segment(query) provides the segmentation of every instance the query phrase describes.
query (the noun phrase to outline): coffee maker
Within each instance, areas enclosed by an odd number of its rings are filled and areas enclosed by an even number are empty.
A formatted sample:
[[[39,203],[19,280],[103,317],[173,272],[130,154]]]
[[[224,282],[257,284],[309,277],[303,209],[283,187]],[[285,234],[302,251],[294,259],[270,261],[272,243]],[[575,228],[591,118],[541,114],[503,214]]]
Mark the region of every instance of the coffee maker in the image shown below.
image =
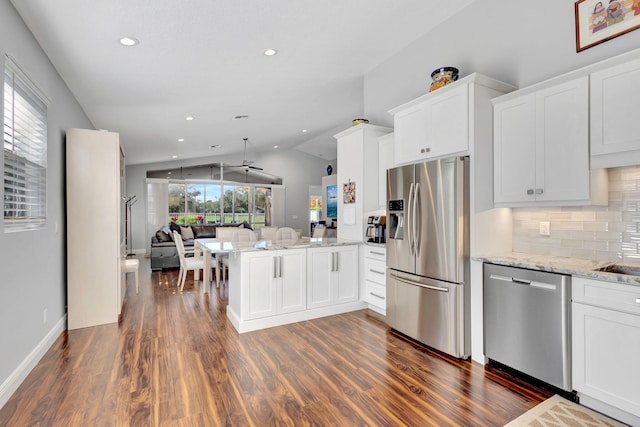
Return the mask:
[[[367,242],[378,243],[385,243],[386,241],[385,235],[386,229],[386,216],[383,215],[379,216],[369,216],[367,220],[367,226],[365,236]]]

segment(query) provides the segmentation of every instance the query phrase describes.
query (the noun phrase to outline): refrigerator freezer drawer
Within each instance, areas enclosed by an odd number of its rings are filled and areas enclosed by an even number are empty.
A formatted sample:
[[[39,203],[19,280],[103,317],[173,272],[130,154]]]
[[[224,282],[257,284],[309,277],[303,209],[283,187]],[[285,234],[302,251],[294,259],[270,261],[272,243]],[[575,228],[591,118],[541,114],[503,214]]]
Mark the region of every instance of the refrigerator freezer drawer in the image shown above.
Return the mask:
[[[391,270],[387,271],[387,303],[386,320],[391,328],[423,344],[451,355],[458,358],[468,358],[468,350],[465,345],[463,298],[463,285],[437,281]]]

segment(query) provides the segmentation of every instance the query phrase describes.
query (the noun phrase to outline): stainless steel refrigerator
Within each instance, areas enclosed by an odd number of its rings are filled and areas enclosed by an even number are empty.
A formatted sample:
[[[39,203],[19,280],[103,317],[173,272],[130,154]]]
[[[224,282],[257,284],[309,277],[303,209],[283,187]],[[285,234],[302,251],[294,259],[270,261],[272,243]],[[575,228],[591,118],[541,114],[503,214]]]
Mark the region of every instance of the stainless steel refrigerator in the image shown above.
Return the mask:
[[[453,157],[390,169],[387,172],[387,300],[386,320],[391,328],[423,344],[459,358],[466,358],[470,355],[469,316],[469,279],[470,275],[469,254],[469,157]]]

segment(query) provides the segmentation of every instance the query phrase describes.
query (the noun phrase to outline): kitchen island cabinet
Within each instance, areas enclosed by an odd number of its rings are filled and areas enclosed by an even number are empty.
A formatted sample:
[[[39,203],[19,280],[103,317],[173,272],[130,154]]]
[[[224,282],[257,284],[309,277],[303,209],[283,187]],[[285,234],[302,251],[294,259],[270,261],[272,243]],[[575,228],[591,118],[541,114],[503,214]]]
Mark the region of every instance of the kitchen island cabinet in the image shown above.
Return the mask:
[[[242,333],[366,308],[366,303],[359,300],[358,269],[358,243],[339,241],[339,239],[316,239],[323,242],[311,242],[302,241],[288,245],[279,245],[264,241],[229,252],[229,291],[227,315],[237,331]]]
[[[307,250],[307,277],[308,291],[307,308],[317,308],[356,301],[358,297],[358,246],[351,246],[320,248],[311,248]]]

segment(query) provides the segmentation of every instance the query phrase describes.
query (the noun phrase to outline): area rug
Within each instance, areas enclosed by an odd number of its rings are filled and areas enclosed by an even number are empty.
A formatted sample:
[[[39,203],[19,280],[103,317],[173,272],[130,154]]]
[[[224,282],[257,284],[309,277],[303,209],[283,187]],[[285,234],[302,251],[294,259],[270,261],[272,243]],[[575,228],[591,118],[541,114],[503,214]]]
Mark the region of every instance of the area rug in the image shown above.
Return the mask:
[[[514,420],[505,425],[505,427],[517,427],[521,426],[542,427],[558,427],[562,426],[581,427],[598,427],[602,426],[611,427],[622,427],[627,425],[614,420],[594,411],[565,399],[558,395],[554,395]]]

